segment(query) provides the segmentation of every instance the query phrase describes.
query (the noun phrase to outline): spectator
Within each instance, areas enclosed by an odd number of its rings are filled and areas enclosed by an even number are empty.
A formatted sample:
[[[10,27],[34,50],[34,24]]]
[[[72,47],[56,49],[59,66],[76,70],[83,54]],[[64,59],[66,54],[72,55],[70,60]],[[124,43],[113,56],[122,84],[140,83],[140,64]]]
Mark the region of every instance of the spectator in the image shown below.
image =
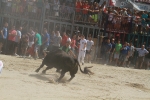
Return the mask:
[[[117,66],[120,53],[120,51],[122,47],[121,43],[120,45],[120,41],[119,39],[115,46],[114,54],[115,66]]]
[[[33,5],[32,14],[32,18],[37,18],[37,11],[38,9],[35,3]]]
[[[61,45],[64,46],[65,46],[65,45],[67,41],[68,37],[66,33],[67,32],[64,32],[62,38],[62,40]]]
[[[12,26],[11,30],[9,32],[8,39],[8,43],[7,48],[8,46],[8,52],[6,53],[13,55],[14,51],[15,38],[17,34],[17,31],[15,30],[15,26]]]
[[[146,63],[145,69],[150,70],[150,69],[149,65],[150,67],[150,48],[148,48],[148,52],[149,52],[145,57],[144,62],[145,65]]]
[[[94,18],[93,16],[94,23],[97,23],[98,19],[99,6],[98,3],[95,3],[94,8]]]
[[[34,46],[35,57],[35,61],[38,57],[39,59],[38,52],[39,51],[41,44],[42,46],[41,36],[38,32],[37,28],[35,31],[35,37],[34,41],[35,47]]]
[[[88,12],[89,14],[88,22],[94,22],[93,17],[94,19],[94,6],[92,5],[91,4],[88,11],[90,12]]]
[[[43,9],[42,8],[44,5],[44,0],[37,0],[36,2],[37,10],[37,14],[38,20],[41,16],[41,14]]]
[[[78,58],[79,64],[81,61],[82,65],[84,65],[84,61],[86,50],[86,46],[87,42],[84,35],[81,35],[80,45],[79,48],[79,53]]]
[[[22,27],[20,26],[17,31],[17,34],[15,38],[15,50],[14,55],[17,56],[18,54],[17,53],[20,42],[21,38],[21,35]]]
[[[48,0],[45,1],[45,6],[46,12],[45,13],[47,17],[49,15],[50,5],[48,1]]]
[[[134,51],[135,51],[134,47],[132,43],[130,43],[129,46],[129,57],[127,62],[127,66],[128,68],[131,62],[132,62],[134,58],[133,59]]]
[[[53,30],[52,33],[50,35],[50,40],[49,51],[52,51],[53,44],[54,42],[55,32]]]
[[[62,40],[62,36],[61,38],[60,33],[59,31],[56,31],[54,38],[53,45],[53,50],[55,50],[59,48]]]
[[[59,8],[60,4],[59,0],[54,0],[54,4],[53,8],[54,12],[54,16],[58,17],[59,15]]]
[[[33,7],[34,2],[33,1],[33,0],[29,0],[28,3],[27,7],[28,5],[28,14],[31,19]]]
[[[73,16],[74,11],[74,7],[72,3],[69,3],[68,7],[67,5],[67,10],[68,14],[67,17],[68,19],[69,17],[70,21]]]
[[[115,48],[115,41],[114,43],[115,39],[113,38],[111,42],[112,48],[110,52],[110,59],[109,57],[110,63],[114,60],[113,59]]]
[[[60,49],[72,56],[75,57],[77,57],[75,55],[71,50],[69,46],[70,44],[71,43],[67,41],[67,42],[64,47],[63,45]]]
[[[148,15],[144,10],[141,17],[142,19],[142,28],[141,26],[142,29],[140,30],[144,31],[143,30],[146,31],[146,20],[148,17]],[[144,33],[145,33],[146,32],[144,32]],[[142,33],[143,33],[143,32],[142,32]]]
[[[142,63],[143,65],[145,54],[146,56],[149,52],[145,49],[145,45],[141,45],[143,46],[140,48],[136,48],[136,49],[138,52],[138,57],[137,61],[136,68],[141,69],[142,67]]]
[[[11,12],[12,1],[7,1],[6,10],[7,14],[10,14]]]
[[[29,50],[31,48],[34,43],[35,32],[34,32],[32,27],[30,27],[30,29],[27,35],[29,36]]]
[[[112,44],[110,43],[110,39],[107,39],[107,42],[104,46],[104,51],[105,49],[104,53],[105,57],[104,61],[105,59],[105,64],[103,65],[107,65],[109,61],[109,58],[110,52],[112,48]]]
[[[46,52],[48,48],[50,41],[50,37],[48,32],[46,28],[44,28],[44,34],[42,35],[44,35],[42,39],[42,50],[44,54],[44,58],[46,56]]]
[[[80,0],[76,0],[76,8],[75,6],[76,10],[76,12],[75,16],[76,14],[75,19],[77,21],[79,21],[81,17],[81,10],[82,4]]]
[[[126,41],[121,49],[120,58],[119,56],[120,62],[119,66],[125,66],[126,59],[129,57],[129,50],[130,50],[127,44],[127,43]]]
[[[7,0],[2,0],[1,5],[1,12],[5,13],[3,12],[5,12]]]
[[[89,7],[88,2],[87,0],[83,6],[83,11],[82,9],[83,17],[83,22],[86,22],[88,18],[88,13]]]
[[[21,49],[22,53],[21,57],[24,57],[25,59],[26,55],[29,42],[29,38],[28,34],[30,33],[25,33],[24,35],[23,33],[21,40],[22,40],[21,45]]]
[[[61,16],[62,19],[66,18],[67,10],[67,8],[64,2],[63,4],[60,8],[60,12]]]
[[[0,32],[0,53],[4,53],[5,55],[6,51],[6,44],[8,32],[7,26],[8,28],[8,24],[9,23],[5,22],[4,26]]]
[[[74,34],[71,40],[71,49],[74,54],[77,54],[75,52],[75,48],[77,48],[76,43],[76,35]]]
[[[94,44],[93,40],[92,42],[92,37],[90,35],[87,41],[87,43],[86,54],[88,63],[91,63],[91,54]]]

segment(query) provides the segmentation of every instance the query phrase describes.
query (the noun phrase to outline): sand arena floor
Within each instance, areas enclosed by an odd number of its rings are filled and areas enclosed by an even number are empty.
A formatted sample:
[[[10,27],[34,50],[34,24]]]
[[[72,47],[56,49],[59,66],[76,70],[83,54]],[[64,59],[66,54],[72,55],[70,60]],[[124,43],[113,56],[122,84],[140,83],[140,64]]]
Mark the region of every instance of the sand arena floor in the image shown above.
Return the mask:
[[[85,64],[85,65],[81,67],[84,68],[84,66],[95,66],[91,69],[95,74],[90,77],[88,75],[82,74],[79,70],[78,72],[73,80],[69,83],[63,83],[63,80],[64,81],[70,78],[70,77],[69,73],[67,73],[62,81],[62,83],[57,84],[52,81],[55,80],[59,77],[59,73],[54,72],[57,69],[52,69],[48,71],[47,70],[47,74],[41,74],[42,69],[38,74],[34,72],[36,68],[38,68],[42,61],[41,59],[36,60],[19,58],[10,56],[0,55],[0,60],[2,60],[4,64],[4,68],[1,75],[0,76],[0,100],[150,100],[150,71],[146,70],[139,70],[128,68],[123,68],[110,66],[106,66],[98,64]]]

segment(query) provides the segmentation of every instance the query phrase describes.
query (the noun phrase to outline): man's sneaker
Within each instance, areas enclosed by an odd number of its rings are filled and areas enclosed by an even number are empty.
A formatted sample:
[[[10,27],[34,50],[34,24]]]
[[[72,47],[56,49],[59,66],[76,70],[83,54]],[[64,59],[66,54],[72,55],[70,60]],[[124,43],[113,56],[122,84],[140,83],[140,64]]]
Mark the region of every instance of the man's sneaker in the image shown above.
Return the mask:
[[[14,56],[18,56],[19,55],[15,53]]]
[[[23,58],[26,58],[26,56],[23,56]]]
[[[129,65],[125,66],[128,68],[129,68]]]
[[[88,62],[91,64],[91,61]]]

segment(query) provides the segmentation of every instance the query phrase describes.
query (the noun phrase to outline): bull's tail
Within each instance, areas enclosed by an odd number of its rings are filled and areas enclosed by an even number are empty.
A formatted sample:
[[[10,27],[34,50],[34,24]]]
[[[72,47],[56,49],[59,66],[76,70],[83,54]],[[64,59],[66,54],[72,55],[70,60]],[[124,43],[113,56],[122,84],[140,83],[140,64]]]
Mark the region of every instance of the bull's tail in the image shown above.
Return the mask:
[[[82,70],[80,65],[77,59],[75,59],[75,60],[79,67],[81,72],[84,73],[84,71]]]

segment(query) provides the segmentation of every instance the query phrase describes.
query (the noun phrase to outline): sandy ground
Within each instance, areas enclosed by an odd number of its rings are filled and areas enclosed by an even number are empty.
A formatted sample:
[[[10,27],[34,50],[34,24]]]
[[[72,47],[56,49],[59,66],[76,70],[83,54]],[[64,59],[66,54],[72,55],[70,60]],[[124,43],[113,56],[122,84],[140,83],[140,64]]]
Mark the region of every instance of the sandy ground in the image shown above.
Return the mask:
[[[52,69],[48,71],[47,70],[47,74],[41,74],[42,69],[38,74],[34,72],[36,68],[38,68],[42,61],[43,60],[24,59],[15,57],[0,55],[0,61],[1,59],[4,63],[4,68],[1,75],[0,76],[0,100],[150,100],[150,71],[144,70],[139,70],[126,68],[122,68],[109,66],[105,66],[98,64],[87,64],[83,66],[81,67],[84,68],[84,66],[89,66],[93,65],[94,66],[91,70],[95,73],[94,75],[90,77],[88,75],[82,74],[79,70],[78,72],[73,80],[69,83],[61,83],[57,84],[52,81],[53,80],[57,79],[59,77],[59,73],[54,72],[57,69]],[[63,81],[64,81],[70,78],[70,76],[68,72],[64,77]]]

